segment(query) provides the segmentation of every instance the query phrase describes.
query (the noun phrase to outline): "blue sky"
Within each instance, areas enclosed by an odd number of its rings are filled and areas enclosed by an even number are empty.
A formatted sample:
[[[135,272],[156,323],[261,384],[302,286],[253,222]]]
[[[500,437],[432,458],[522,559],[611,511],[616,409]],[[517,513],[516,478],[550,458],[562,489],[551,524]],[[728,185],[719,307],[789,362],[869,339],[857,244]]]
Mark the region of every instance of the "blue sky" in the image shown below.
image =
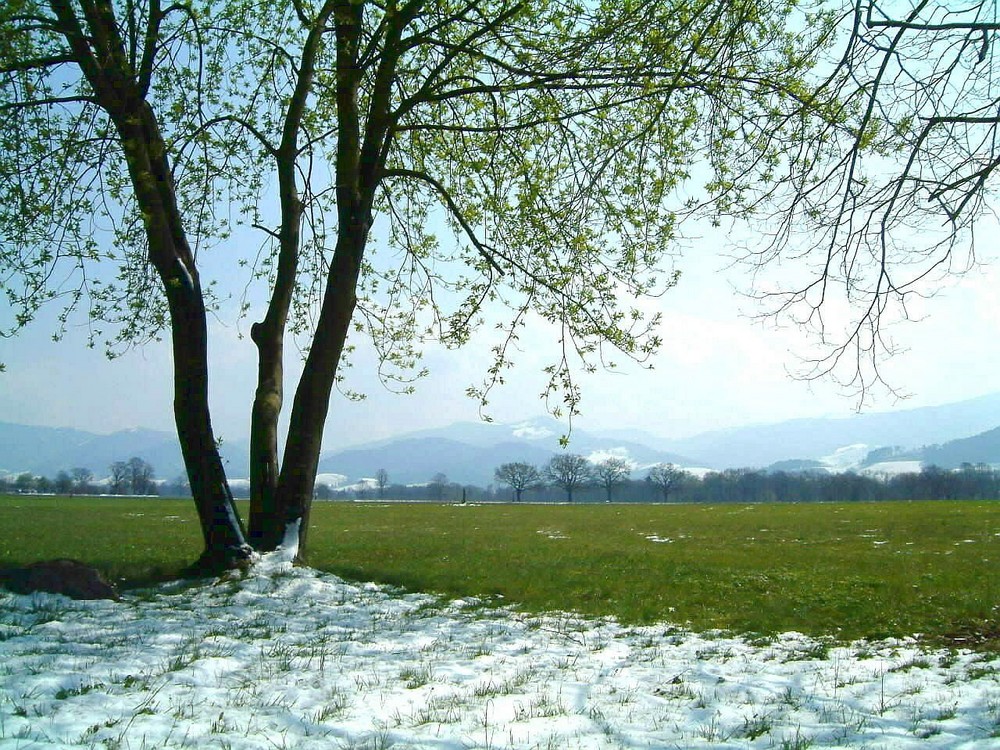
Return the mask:
[[[584,430],[639,429],[670,438],[718,428],[808,416],[850,416],[858,405],[857,398],[829,380],[807,383],[790,376],[816,343],[794,327],[762,324],[745,316],[755,308],[732,287],[745,288],[746,269],[728,269],[718,250],[726,238],[689,239],[677,264],[683,273],[680,285],[651,304],[663,313],[663,347],[649,371],[622,360],[619,370],[580,377],[583,390],[582,416],[574,423]],[[73,427],[102,433],[135,426],[172,430],[170,356],[168,343],[147,345],[109,362],[100,351],[85,348],[83,335],[71,334],[59,344],[51,342],[52,322],[40,319],[15,339],[0,340],[0,358],[8,367],[0,377],[0,421]],[[882,366],[888,382],[911,397],[902,400],[876,389],[866,409],[880,411],[952,402],[1000,390],[1000,303],[994,290],[1000,287],[1000,268],[988,265],[946,282],[934,298],[916,301],[910,312],[920,321],[891,327],[892,337],[904,351]],[[464,395],[467,387],[479,382],[487,366],[492,332],[486,330],[461,351],[447,351],[431,345],[424,352],[430,376],[419,382],[416,395],[391,395],[377,383],[372,358],[360,355],[347,384],[369,396],[357,404],[335,393],[325,440],[327,449],[418,429],[478,419],[478,404]],[[212,393],[215,427],[223,439],[245,437],[255,375],[255,347],[239,334],[250,322],[237,323],[225,310],[211,323]],[[494,393],[488,413],[499,422],[517,421],[544,413],[544,405],[537,397],[545,384],[541,371],[557,344],[555,333],[540,322],[527,330],[518,362],[505,387]],[[297,353],[288,351],[290,379],[296,375]]]

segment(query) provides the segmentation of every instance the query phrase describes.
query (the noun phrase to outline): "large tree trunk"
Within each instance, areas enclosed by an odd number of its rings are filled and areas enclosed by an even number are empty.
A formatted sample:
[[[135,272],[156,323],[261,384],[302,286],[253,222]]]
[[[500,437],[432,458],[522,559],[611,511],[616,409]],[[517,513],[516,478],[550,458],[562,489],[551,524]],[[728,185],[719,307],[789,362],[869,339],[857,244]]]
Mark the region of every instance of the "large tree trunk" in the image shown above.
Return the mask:
[[[138,206],[142,214],[148,243],[148,256],[161,281],[169,306],[174,365],[174,412],[180,444],[203,535],[204,550],[196,565],[201,570],[215,570],[239,564],[251,555],[229,487],[211,423],[208,396],[207,323],[204,299],[193,255],[182,222],[162,134],[154,112],[145,98],[150,84],[132,68],[111,3],[106,0],[81,5],[82,17],[68,0],[50,0],[77,64],[93,89],[95,102],[108,113],[118,132]],[[158,7],[149,13],[147,38],[156,39],[162,15]]]
[[[283,373],[282,356],[283,331],[275,331],[266,321],[252,326],[251,337],[258,348],[258,383],[251,413],[250,460],[250,496],[249,539],[254,546],[262,550],[272,550],[280,541],[278,529],[280,525],[275,499],[278,475],[278,423],[283,397],[282,377]]]
[[[277,504],[286,528],[295,522],[299,523],[299,557],[304,555],[309,519],[323,435],[332,389],[356,304],[356,288],[369,227],[369,220],[356,218],[350,224],[342,227],[328,278],[322,307],[313,340],[293,401],[289,428],[277,490]]]
[[[336,92],[338,137],[336,164],[338,219],[338,239],[328,273],[322,306],[313,339],[293,401],[288,434],[276,494],[276,504],[286,529],[298,523],[298,557],[304,557],[316,476],[330,397],[357,301],[356,290],[371,221],[374,188],[385,151],[382,147],[388,124],[384,114],[388,104],[392,66],[380,71],[383,81],[370,105],[372,113],[380,113],[377,126],[371,123],[363,144],[357,95],[361,72],[358,62],[364,5],[346,0],[338,0],[330,7],[336,20],[337,74]],[[386,34],[397,40],[405,19],[396,19]]]
[[[295,284],[301,238],[300,224],[303,210],[295,179],[295,157],[294,138],[290,136],[277,156],[281,213],[277,272],[269,306],[264,319],[251,328],[251,337],[258,349],[258,383],[251,415],[250,469],[251,477],[250,540],[259,550],[272,551],[282,542],[284,535],[284,517],[276,495],[279,476],[278,449],[278,422],[283,402],[283,341]]]
[[[265,319],[251,328],[251,337],[258,349],[258,383],[251,413],[250,464],[250,542],[259,549],[265,551],[274,550],[283,539],[283,518],[277,503],[277,487],[279,474],[278,453],[278,422],[283,402],[283,350],[284,334],[296,275],[299,239],[298,221],[301,214],[301,205],[295,196],[293,179],[291,197],[282,191],[283,220],[280,240],[278,270],[274,289]]]
[[[174,415],[179,439],[204,541],[204,551],[192,568],[211,573],[229,568],[246,560],[250,553],[228,483],[211,422],[208,399],[207,328],[203,300],[196,276],[191,276],[193,283],[190,287],[168,288],[174,359]]]
[[[207,323],[204,299],[196,266],[182,226],[161,136],[152,109],[143,101],[132,117],[113,117],[121,135],[138,201],[145,217],[150,259],[159,274],[169,304],[174,371],[174,412],[180,444],[204,540],[204,550],[194,567],[210,572],[231,567],[247,559],[250,553],[228,483],[211,422],[208,392]]]
[[[283,541],[284,515],[276,497],[279,474],[278,451],[278,424],[283,402],[283,340],[295,285],[301,239],[301,224],[304,209],[296,180],[296,166],[299,153],[298,140],[312,87],[316,63],[336,2],[326,0],[318,10],[304,45],[295,87],[286,109],[280,144],[273,155],[276,160],[281,216],[278,244],[277,272],[267,312],[263,320],[252,328],[251,336],[258,349],[258,383],[251,415],[250,476],[251,494],[250,539],[259,550],[272,550]]]

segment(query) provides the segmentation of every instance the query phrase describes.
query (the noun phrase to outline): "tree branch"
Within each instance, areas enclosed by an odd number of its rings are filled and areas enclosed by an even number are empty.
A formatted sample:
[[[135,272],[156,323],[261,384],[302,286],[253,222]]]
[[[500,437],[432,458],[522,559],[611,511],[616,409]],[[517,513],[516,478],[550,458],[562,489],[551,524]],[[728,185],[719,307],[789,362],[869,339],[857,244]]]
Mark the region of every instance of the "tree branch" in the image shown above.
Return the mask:
[[[0,105],[0,111],[13,111],[38,106],[46,106],[77,103],[82,104],[96,104],[94,97],[80,96],[73,96],[71,97],[50,97],[28,101],[24,101],[12,102]]]
[[[16,72],[24,72],[51,67],[63,64],[73,63],[77,60],[72,53],[64,53],[66,54],[55,55],[24,60],[0,66],[0,74],[4,74]]]
[[[493,256],[496,251],[481,242],[447,189],[442,183],[426,173],[416,170],[395,168],[382,171],[381,178],[395,178],[395,177],[415,179],[425,182],[433,187],[443,199],[450,212],[459,223],[472,243],[479,253],[502,277],[505,273],[502,267],[498,264]]]

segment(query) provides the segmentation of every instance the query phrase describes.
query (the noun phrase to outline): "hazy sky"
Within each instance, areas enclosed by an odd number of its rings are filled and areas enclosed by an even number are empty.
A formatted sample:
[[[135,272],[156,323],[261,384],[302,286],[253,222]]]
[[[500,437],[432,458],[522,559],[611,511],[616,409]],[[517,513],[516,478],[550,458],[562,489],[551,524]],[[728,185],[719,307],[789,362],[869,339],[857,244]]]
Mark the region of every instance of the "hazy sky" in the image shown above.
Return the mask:
[[[856,409],[857,399],[830,381],[805,383],[788,376],[810,352],[810,342],[797,328],[765,326],[741,314],[754,308],[731,287],[745,285],[746,269],[728,269],[718,250],[725,243],[724,236],[689,240],[677,264],[684,274],[679,285],[653,304],[663,312],[663,347],[649,371],[623,360],[618,370],[581,377],[584,398],[576,427],[587,430],[634,427],[670,438],[722,427],[808,416],[848,416]],[[135,426],[172,430],[169,344],[146,345],[109,363],[100,351],[85,349],[83,335],[71,335],[59,344],[51,342],[52,323],[40,319],[16,339],[0,340],[0,359],[8,368],[0,377],[0,421],[73,427],[102,433]],[[868,409],[883,410],[947,403],[1000,390],[1000,299],[1000,268],[990,266],[972,271],[911,311],[925,319],[892,328],[895,342],[908,349],[885,364],[883,371],[891,384],[912,396],[902,402],[879,390]],[[368,392],[368,400],[356,404],[335,393],[324,444],[327,449],[421,428],[478,419],[478,404],[464,395],[468,385],[478,384],[487,366],[491,335],[488,330],[460,352],[427,347],[425,361],[431,372],[410,397],[388,393],[377,383],[371,364],[362,356],[350,376],[350,387]],[[212,321],[212,392],[215,427],[223,438],[239,439],[247,434],[249,406],[255,380],[255,349],[232,319],[222,318]],[[493,394],[488,414],[506,423],[543,414],[541,370],[557,345],[553,332],[538,324],[525,334],[519,361],[506,386]],[[289,353],[293,378],[297,354]]]

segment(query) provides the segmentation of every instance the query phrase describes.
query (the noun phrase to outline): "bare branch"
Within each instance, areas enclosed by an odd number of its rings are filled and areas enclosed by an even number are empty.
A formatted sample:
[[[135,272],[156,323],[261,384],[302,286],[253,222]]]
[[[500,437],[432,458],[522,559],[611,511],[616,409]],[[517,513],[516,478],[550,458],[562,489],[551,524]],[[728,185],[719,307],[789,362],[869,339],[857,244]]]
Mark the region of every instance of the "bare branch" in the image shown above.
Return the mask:
[[[0,74],[6,74],[16,72],[25,72],[53,67],[64,64],[74,63],[75,59],[74,55],[70,53],[54,55],[36,58],[14,61],[0,67]]]
[[[94,97],[84,96],[70,96],[68,97],[48,97],[25,101],[10,102],[0,105],[0,111],[13,111],[21,109],[26,109],[35,107],[68,104],[95,104]]]
[[[425,182],[433,187],[445,202],[449,211],[459,223],[472,243],[479,253],[489,264],[491,268],[495,270],[502,276],[504,272],[503,268],[496,262],[494,255],[496,251],[488,246],[479,239],[476,233],[468,223],[461,209],[455,202],[446,187],[438,180],[426,173],[415,170],[395,168],[384,170],[381,175],[382,178],[390,179],[395,178],[406,178],[415,179]]]

